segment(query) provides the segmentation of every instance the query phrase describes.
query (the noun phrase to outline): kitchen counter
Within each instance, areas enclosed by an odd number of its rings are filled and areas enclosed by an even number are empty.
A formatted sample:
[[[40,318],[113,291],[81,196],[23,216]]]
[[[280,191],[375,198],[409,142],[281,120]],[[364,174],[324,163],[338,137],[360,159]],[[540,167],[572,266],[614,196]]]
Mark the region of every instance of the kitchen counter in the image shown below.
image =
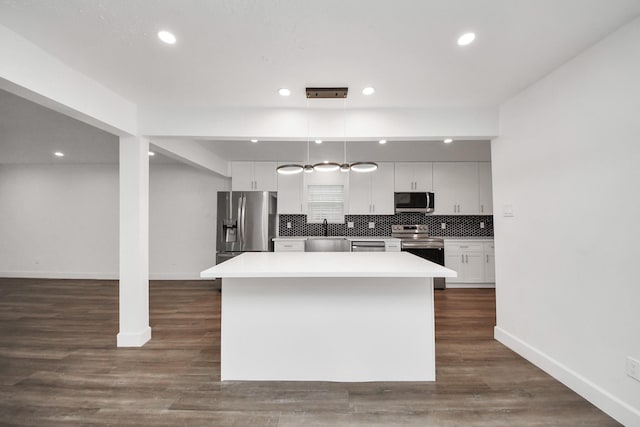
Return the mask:
[[[456,272],[408,253],[388,252],[309,252],[277,253],[245,253],[201,273],[202,278],[222,278],[221,380],[297,381],[435,381],[435,345],[433,295],[433,277],[454,277]]]
[[[240,255],[202,272],[201,278],[240,278],[311,277],[453,277],[457,275],[454,271],[406,252],[263,252],[253,252]]]
[[[332,238],[342,238],[346,239],[350,241],[399,241],[400,239],[389,236],[326,236]],[[305,240],[309,238],[320,238],[325,236],[279,236],[272,239],[274,241],[286,241],[297,240],[295,241]]]
[[[452,237],[450,236],[446,236],[448,237],[442,237],[443,239],[448,240],[488,240],[493,241],[495,237],[491,236],[466,236],[460,237],[456,236]]]

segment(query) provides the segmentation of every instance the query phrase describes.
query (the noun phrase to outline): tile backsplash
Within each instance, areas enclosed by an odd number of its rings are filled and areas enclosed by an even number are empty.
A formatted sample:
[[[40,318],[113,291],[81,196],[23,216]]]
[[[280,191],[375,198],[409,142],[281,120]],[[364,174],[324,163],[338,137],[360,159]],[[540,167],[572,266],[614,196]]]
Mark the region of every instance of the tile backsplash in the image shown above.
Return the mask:
[[[328,234],[334,236],[390,236],[392,224],[427,224],[429,228],[429,234],[433,236],[450,237],[493,237],[493,215],[428,215],[417,213],[402,213],[394,215],[345,215],[345,224],[328,224]],[[310,224],[306,222],[306,215],[279,215],[279,236],[322,236],[322,224]],[[353,222],[354,228],[347,228],[348,222]],[[369,228],[370,221],[375,224],[375,228]],[[441,223],[446,223],[446,228],[442,230]],[[481,222],[485,223],[483,228],[479,227]],[[287,223],[291,223],[291,228],[287,228]]]

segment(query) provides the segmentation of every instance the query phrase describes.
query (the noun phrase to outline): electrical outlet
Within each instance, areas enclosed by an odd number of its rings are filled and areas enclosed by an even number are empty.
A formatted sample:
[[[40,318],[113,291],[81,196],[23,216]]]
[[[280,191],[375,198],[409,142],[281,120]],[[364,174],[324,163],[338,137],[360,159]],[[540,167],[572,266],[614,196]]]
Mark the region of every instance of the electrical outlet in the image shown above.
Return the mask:
[[[369,222],[368,224],[368,228],[371,229],[375,228],[375,222]]]
[[[354,228],[354,222],[349,221],[347,224],[347,227],[350,228]]]
[[[446,229],[446,223],[442,222],[444,223],[441,223],[441,228],[442,230]]]
[[[628,355],[627,360],[626,369],[627,375],[639,381],[640,381],[640,361],[639,361],[635,359]]]
[[[483,229],[485,228],[485,224],[484,222],[480,222],[480,228]]]
[[[292,224],[291,222],[287,222],[286,227],[288,228],[286,229],[290,229],[292,228]]]

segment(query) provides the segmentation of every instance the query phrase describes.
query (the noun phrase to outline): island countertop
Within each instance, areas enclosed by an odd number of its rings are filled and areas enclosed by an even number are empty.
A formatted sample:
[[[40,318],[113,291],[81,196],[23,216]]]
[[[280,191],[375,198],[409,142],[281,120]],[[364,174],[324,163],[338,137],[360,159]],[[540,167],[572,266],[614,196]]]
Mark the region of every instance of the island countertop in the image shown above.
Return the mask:
[[[447,268],[406,252],[247,252],[201,272],[201,278],[262,278],[285,277],[457,277],[457,273]]]

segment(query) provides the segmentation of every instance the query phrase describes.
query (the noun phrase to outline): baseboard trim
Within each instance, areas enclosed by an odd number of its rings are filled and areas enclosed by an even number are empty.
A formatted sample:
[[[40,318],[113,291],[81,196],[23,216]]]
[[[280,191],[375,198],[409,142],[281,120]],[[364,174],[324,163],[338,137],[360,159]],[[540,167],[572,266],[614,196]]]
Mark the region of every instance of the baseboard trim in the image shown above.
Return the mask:
[[[66,272],[56,272],[46,271],[42,272],[22,271],[0,271],[0,278],[23,278],[46,279],[73,279],[96,280],[119,280],[119,273],[114,273]],[[148,276],[150,280],[211,280],[201,278],[199,273],[152,273]]]
[[[495,283],[447,283],[446,286],[448,288],[463,288],[467,289],[472,288],[480,288],[484,289],[491,288],[495,288]]]
[[[200,273],[149,273],[149,280],[211,280],[209,279],[204,279],[200,277]]]
[[[121,332],[117,334],[117,347],[141,347],[147,342],[151,339],[151,328],[147,326],[146,328],[139,332],[132,333],[132,332],[125,333]]]
[[[5,278],[27,278],[50,279],[77,279],[100,280],[118,280],[119,276],[118,273],[107,273],[85,272],[64,272],[42,271],[0,271],[0,277]]]
[[[640,410],[629,405],[604,389],[543,352],[539,350],[501,328],[497,326],[494,329],[494,338],[556,379],[577,393],[617,421],[626,426],[640,426]]]

